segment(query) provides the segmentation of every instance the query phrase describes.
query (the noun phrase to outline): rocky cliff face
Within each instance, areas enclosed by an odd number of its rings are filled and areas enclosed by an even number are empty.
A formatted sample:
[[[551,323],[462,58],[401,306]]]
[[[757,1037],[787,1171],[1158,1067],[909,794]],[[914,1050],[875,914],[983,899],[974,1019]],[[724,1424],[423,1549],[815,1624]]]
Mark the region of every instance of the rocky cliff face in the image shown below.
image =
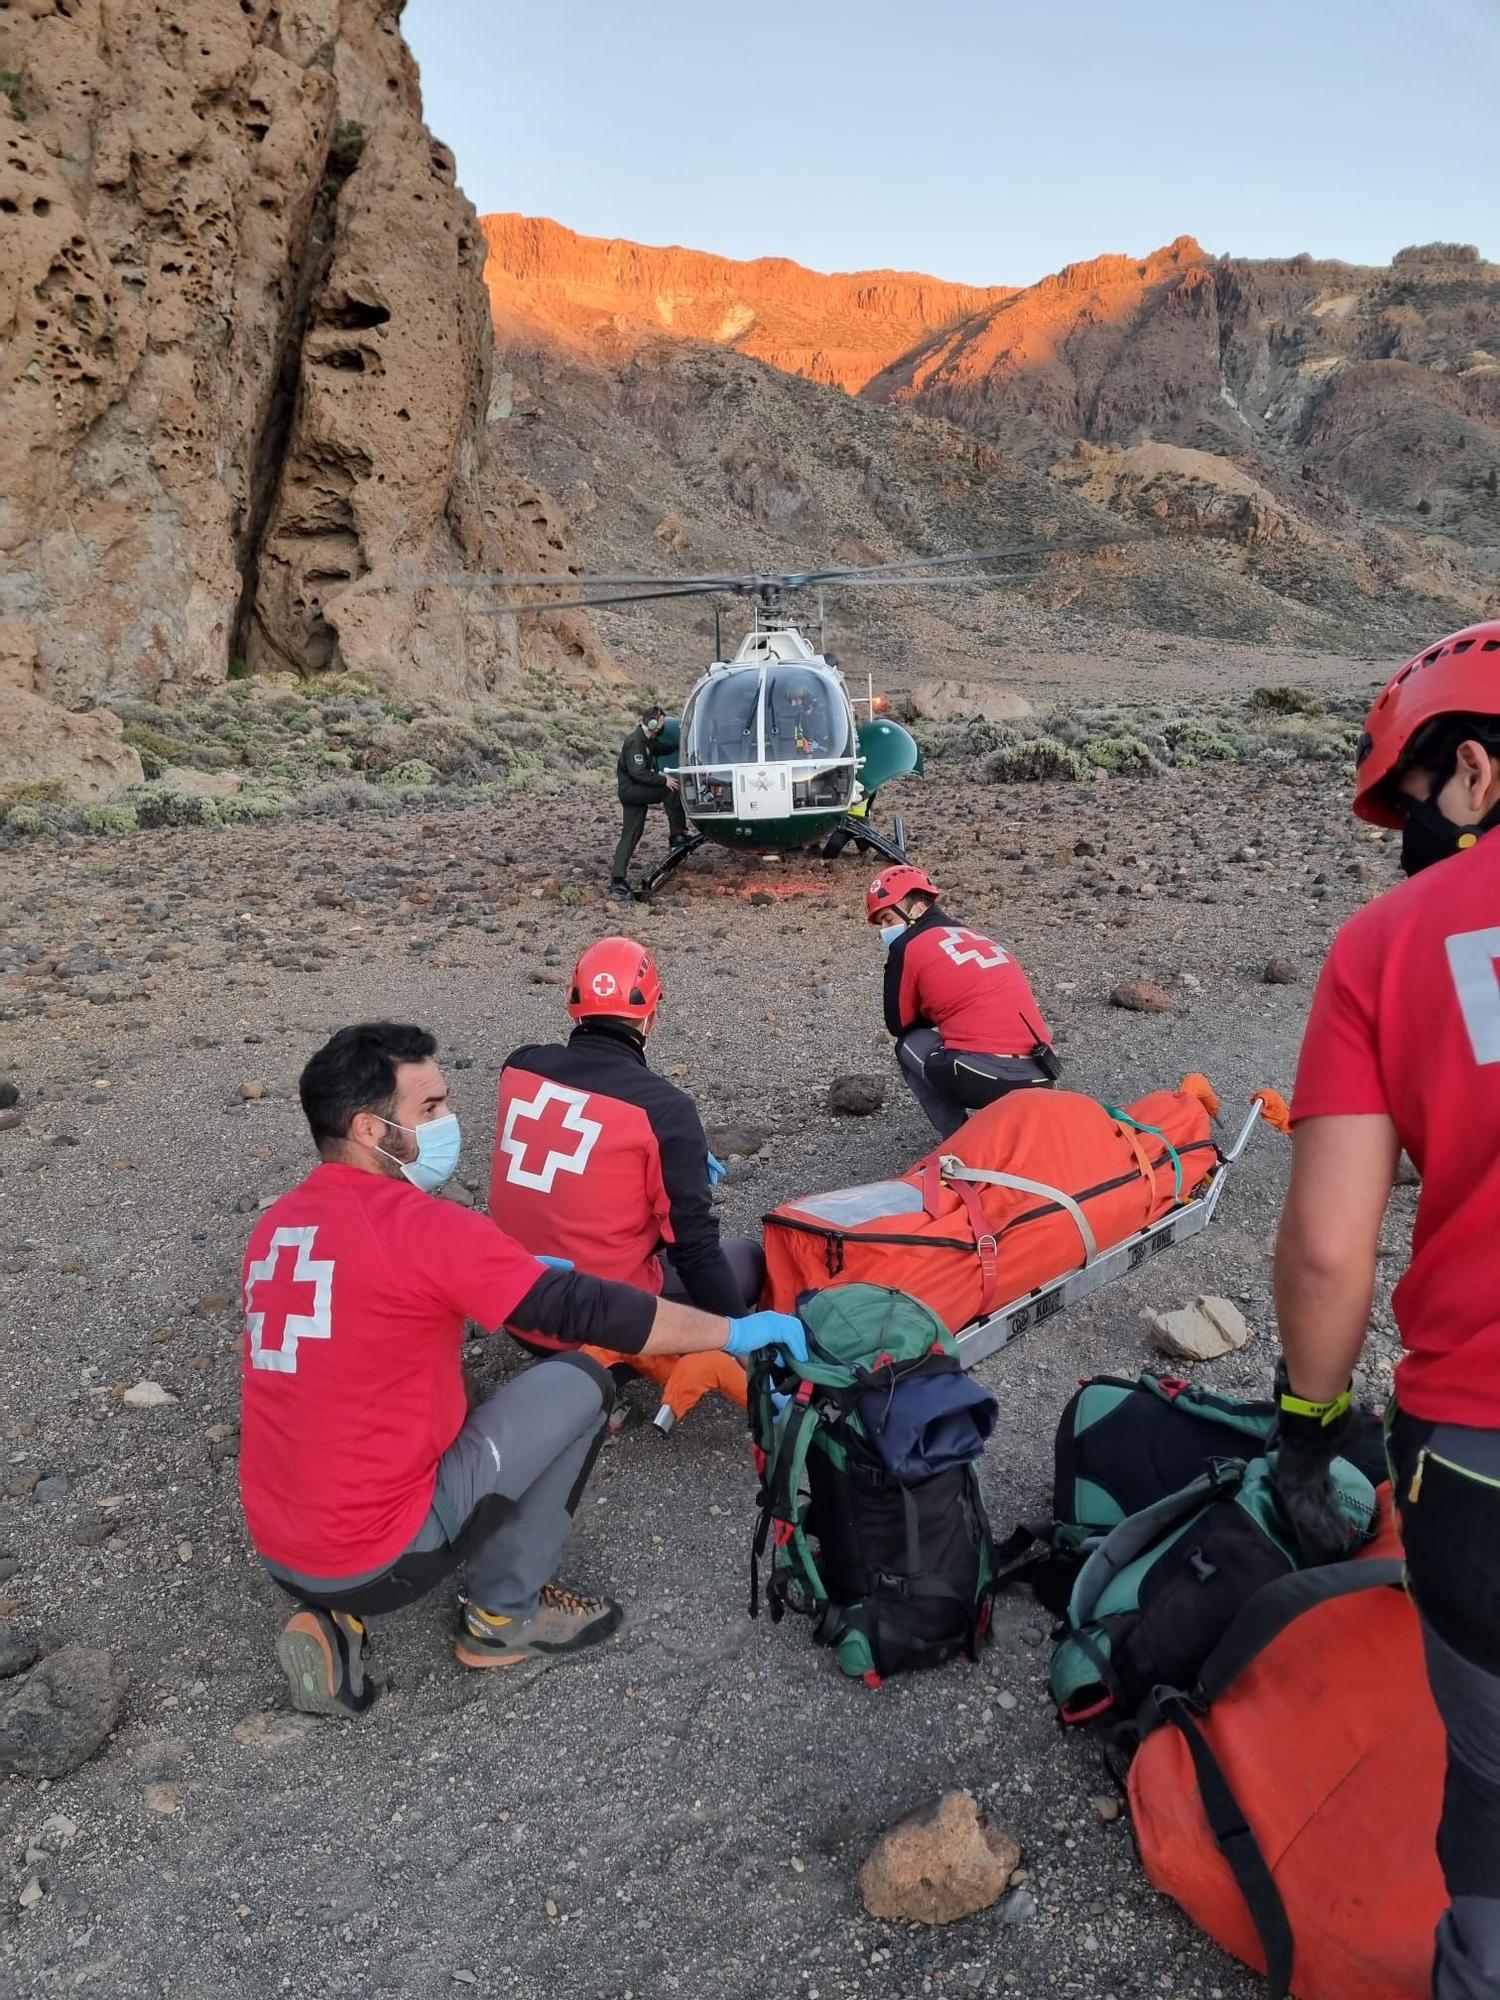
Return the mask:
[[[548,220],[508,214],[486,216],[482,225],[488,248],[486,275],[498,331],[507,339],[539,338],[595,358],[622,360],[647,338],[664,333],[735,349],[783,370],[854,392],[932,331],[990,307],[1010,295],[1012,287],[977,288],[890,270],[823,275],[778,257],[742,262],[679,248],[658,248],[579,235]]]
[[[399,34],[400,0],[8,0],[0,13],[0,613],[0,699],[82,706],[114,691],[162,699],[224,679],[232,661],[311,672],[348,667],[419,690],[471,695],[495,684],[515,658],[512,626],[467,615],[462,594],[439,579],[515,552],[542,555],[514,490],[489,487],[498,522],[487,531],[485,430],[491,347],[480,232],[447,153],[423,127],[416,70]]]

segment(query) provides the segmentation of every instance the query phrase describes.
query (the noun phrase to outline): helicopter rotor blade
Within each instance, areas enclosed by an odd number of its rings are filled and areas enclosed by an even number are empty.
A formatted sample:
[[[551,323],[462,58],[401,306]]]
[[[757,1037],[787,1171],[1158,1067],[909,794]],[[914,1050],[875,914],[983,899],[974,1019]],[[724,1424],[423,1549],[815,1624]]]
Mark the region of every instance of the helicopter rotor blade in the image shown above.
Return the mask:
[[[593,610],[624,607],[640,603],[718,594],[725,588],[721,584],[694,584],[671,587],[621,592],[566,600],[520,604],[478,605],[469,607],[469,615],[486,616],[512,616],[535,615],[582,609]]]
[[[667,577],[638,574],[605,574],[558,572],[547,574],[515,575],[504,572],[441,573],[421,580],[425,584],[441,584],[459,587],[490,585],[508,588],[567,588],[575,590],[616,587],[684,586],[733,588],[747,580],[742,576],[711,576]]]
[[[1012,570],[1008,571],[989,571],[973,576],[930,576],[926,577],[874,576],[851,578],[838,586],[842,589],[856,590],[886,588],[903,588],[918,589],[930,587],[971,588],[995,582],[1032,579],[1038,573],[1033,570]]]
[[[837,585],[863,577],[918,570],[1043,557],[1055,552],[1091,549],[1142,538],[1136,533],[1123,530],[1037,540],[1005,547],[931,556],[911,556],[863,566],[836,566],[782,573],[741,572],[678,576],[658,576],[635,573],[584,573],[560,572],[513,575],[503,572],[443,573],[419,579],[421,585],[446,585],[463,588],[491,585],[507,589],[568,589],[578,592],[637,590],[644,592],[718,592],[749,595],[765,590],[795,590],[818,584]],[[550,608],[578,608],[554,604]]]
[[[1090,549],[1142,538],[1138,534],[1128,531],[1112,531],[1034,541],[1002,548],[979,550],[927,557],[902,558],[872,565],[833,568],[799,574],[794,580],[798,584],[811,582],[828,585],[900,570],[920,569],[1045,556],[1053,552]],[[790,585],[794,579],[781,579]]]

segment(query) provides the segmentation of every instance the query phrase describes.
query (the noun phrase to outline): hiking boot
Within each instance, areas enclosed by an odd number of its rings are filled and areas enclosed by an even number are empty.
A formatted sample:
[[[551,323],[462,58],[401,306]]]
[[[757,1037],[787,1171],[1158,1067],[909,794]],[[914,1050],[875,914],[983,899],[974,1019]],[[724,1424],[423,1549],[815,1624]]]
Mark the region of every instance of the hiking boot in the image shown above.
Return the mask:
[[[365,1674],[364,1663],[369,1651],[369,1638],[363,1622],[349,1613],[303,1605],[286,1620],[277,1639],[277,1658],[289,1681],[293,1709],[313,1715],[358,1714],[368,1707],[375,1697],[376,1686]]]
[[[633,900],[633,893],[627,881],[621,878],[612,878],[609,886],[608,895],[615,900]]]
[[[489,1612],[467,1600],[462,1603],[460,1628],[454,1652],[461,1664],[474,1669],[513,1666],[529,1661],[570,1657],[602,1641],[615,1631],[623,1618],[623,1606],[608,1599],[585,1597],[550,1583],[542,1588],[537,1610],[523,1623],[502,1614]]]

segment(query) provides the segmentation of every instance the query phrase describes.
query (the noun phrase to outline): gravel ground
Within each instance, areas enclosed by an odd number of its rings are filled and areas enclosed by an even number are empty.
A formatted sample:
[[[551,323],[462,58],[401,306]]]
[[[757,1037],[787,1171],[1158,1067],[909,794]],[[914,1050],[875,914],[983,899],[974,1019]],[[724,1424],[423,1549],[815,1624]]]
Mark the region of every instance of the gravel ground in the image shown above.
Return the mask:
[[[292,1716],[271,1648],[283,1602],[250,1556],[236,1501],[237,1279],[248,1219],[309,1165],[294,1083],[305,1056],[340,1022],[381,1013],[429,1022],[468,1132],[461,1195],[483,1199],[497,1068],[511,1045],[562,1030],[561,980],[577,949],[620,919],[598,894],[614,829],[581,794],[378,820],[174,832],[0,854],[0,1074],[21,1088],[21,1122],[0,1134],[0,1622],[111,1647],[131,1675],[124,1723],[98,1758],[52,1786],[0,1780],[0,1992],[248,1996],[285,1993],[645,2000],[668,1994],[799,2000],[961,1993],[1239,2000],[1260,1988],[1148,1889],[1125,1820],[1101,1817],[1098,1748],[1058,1733],[1045,1690],[1045,1618],[1025,1593],[1003,1599],[985,1658],[869,1691],[843,1681],[800,1626],[746,1618],[752,1471],[736,1414],[706,1403],[667,1440],[639,1421],[608,1446],[580,1513],[566,1576],[625,1598],[631,1619],[620,1641],[560,1670],[467,1678],[450,1658],[446,1595],[376,1628],[380,1702],[348,1727]],[[1122,1100],[1205,1068],[1233,1113],[1262,1081],[1288,1089],[1312,978],[1339,919],[1392,878],[1394,852],[1349,819],[1342,772],[1217,767],[1154,780],[996,790],[943,766],[904,803],[915,852],[948,888],[948,904],[1016,948],[1059,1032],[1071,1084]],[[653,1058],[693,1087],[706,1120],[765,1126],[768,1142],[723,1191],[724,1224],[743,1230],[778,1199],[903,1168],[929,1141],[898,1084],[871,1120],[833,1120],[823,1104],[833,1074],[891,1072],[879,1015],[880,956],[862,922],[860,861],[761,868],[703,855],[630,923],[659,954],[669,997]],[[1148,1363],[1140,1315],[1210,1289],[1240,1300],[1258,1338],[1207,1375],[1233,1390],[1264,1387],[1273,1358],[1268,1250],[1288,1154],[1269,1133],[1254,1144],[1211,1232],[1001,1354],[985,1370],[1004,1413],[984,1471],[996,1531],[1045,1505],[1054,1421],[1079,1375]],[[1027,1894],[946,1931],[912,1932],[865,1917],[854,1877],[878,1830],[902,1810],[948,1786],[969,1786],[1023,1843]],[[1177,1011],[1148,1017],[1110,1008],[1111,986],[1141,976],[1166,985]],[[469,1350],[477,1386],[524,1365],[504,1337]],[[120,1391],[149,1377],[180,1399],[161,1410],[123,1407]],[[1389,1376],[1384,1300],[1371,1356],[1372,1388]],[[1262,983],[1272,953],[1294,961],[1297,984]],[[1391,1255],[1410,1219],[1406,1191],[1393,1209]]]

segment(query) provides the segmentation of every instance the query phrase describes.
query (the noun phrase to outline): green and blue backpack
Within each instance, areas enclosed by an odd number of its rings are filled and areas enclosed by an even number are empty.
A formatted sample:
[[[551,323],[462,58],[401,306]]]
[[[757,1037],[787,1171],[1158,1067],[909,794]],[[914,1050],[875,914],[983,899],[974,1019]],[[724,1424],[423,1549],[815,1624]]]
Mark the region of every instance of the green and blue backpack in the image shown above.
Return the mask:
[[[769,1558],[764,1594],[773,1621],[791,1610],[814,1618],[814,1642],[832,1649],[842,1672],[875,1687],[890,1674],[977,1654],[988,1632],[994,1548],[974,1463],[996,1412],[993,1400],[962,1373],[952,1335],[930,1308],[898,1291],[863,1283],[819,1291],[798,1303],[810,1350],[807,1362],[790,1362],[778,1351],[752,1358],[749,1417],[759,1482],[759,1514],[752,1555],[750,1615],[759,1613],[761,1565]]]

